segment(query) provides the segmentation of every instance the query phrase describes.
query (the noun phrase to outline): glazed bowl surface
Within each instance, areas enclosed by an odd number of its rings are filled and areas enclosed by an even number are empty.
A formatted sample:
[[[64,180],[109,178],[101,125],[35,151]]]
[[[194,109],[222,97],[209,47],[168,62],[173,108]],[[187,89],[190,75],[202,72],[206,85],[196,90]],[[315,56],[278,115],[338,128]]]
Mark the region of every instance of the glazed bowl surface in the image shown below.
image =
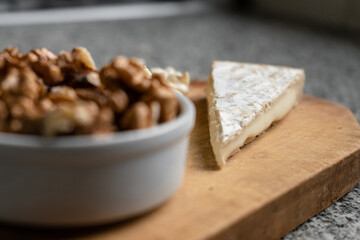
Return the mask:
[[[50,138],[0,133],[0,221],[32,225],[59,226],[82,226],[102,224],[120,220],[140,214],[158,206],[164,202],[180,187],[185,169],[189,135],[194,125],[195,117],[195,109],[191,101],[181,94],[176,93],[182,109],[176,120],[147,129],[121,132],[112,134],[88,136],[73,136]]]

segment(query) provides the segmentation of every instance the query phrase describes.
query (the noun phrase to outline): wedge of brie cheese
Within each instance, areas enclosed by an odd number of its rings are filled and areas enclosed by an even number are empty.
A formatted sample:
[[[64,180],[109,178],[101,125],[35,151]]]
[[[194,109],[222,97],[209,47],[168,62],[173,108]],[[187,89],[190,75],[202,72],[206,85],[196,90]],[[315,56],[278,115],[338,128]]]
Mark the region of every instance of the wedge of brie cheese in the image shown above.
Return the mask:
[[[238,151],[240,147],[254,139],[258,135],[268,128],[273,122],[282,119],[301,99],[305,78],[304,70],[294,68],[275,66],[233,62],[219,61],[215,61],[212,66],[207,93],[210,139],[217,163],[222,168],[225,164],[227,159],[233,154]]]

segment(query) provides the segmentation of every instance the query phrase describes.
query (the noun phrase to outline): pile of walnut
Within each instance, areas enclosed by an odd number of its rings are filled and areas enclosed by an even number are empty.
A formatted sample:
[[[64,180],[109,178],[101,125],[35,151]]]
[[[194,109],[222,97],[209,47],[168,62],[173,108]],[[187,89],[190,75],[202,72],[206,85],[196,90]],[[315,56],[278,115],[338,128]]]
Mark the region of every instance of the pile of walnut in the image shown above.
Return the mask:
[[[62,51],[57,56],[45,48],[33,50],[26,54],[19,53],[18,48],[8,48],[0,53],[0,131],[4,132],[43,135],[47,136],[107,133],[117,131],[147,128],[176,118],[179,110],[178,102],[174,91],[167,83],[164,75],[156,73],[152,74],[140,60],[121,56],[117,57],[109,64],[97,71],[93,60],[89,52],[85,48],[79,47],[69,52]]]

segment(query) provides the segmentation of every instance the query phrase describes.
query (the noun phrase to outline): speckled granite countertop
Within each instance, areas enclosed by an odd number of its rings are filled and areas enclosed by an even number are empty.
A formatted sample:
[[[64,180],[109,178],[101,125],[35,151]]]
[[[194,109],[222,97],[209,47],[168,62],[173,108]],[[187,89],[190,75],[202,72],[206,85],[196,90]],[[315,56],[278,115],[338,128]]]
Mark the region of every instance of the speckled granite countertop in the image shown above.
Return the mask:
[[[55,52],[64,49],[70,50],[73,46],[82,45],[88,47],[92,53],[98,65],[102,65],[115,55],[120,54],[143,57],[150,66],[162,66],[171,65],[182,70],[188,70],[194,78],[206,78],[209,72],[212,60],[232,60],[292,66],[306,69],[307,78],[305,88],[305,93],[344,104],[352,110],[360,121],[360,41],[357,39],[295,25],[283,23],[273,20],[230,14],[211,13],[198,16],[177,17],[162,19],[138,20],[103,22],[41,25],[25,26],[7,26],[0,27],[0,40],[1,48],[11,45],[18,45],[22,51],[45,46]],[[285,236],[284,239],[360,239],[360,183],[354,189],[330,207],[315,216]]]

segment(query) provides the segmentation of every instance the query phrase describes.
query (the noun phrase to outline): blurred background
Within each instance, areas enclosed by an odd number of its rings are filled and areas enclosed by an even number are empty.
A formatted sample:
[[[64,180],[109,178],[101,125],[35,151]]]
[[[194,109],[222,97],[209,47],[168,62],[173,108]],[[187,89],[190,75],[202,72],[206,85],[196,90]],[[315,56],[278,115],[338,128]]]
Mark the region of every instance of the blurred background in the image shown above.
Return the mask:
[[[211,5],[216,8],[221,6],[233,9],[238,8],[255,11],[288,18],[294,20],[301,20],[314,23],[327,25],[333,27],[340,27],[356,31],[360,31],[360,1],[356,0],[297,0],[293,1],[279,0],[274,1],[270,0],[212,0],[208,1],[204,0],[120,0],[0,0],[0,12],[8,12],[25,11],[43,9],[53,9],[90,6],[99,6],[119,4],[130,4],[172,2],[184,3],[195,2],[207,5]]]
[[[56,53],[62,50],[69,50],[78,45],[87,47],[92,54],[98,67],[120,54],[144,58],[150,67],[164,67],[170,65],[182,71],[189,71],[192,79],[207,79],[212,60],[228,60],[270,64],[304,68],[306,73],[305,93],[346,105],[360,121],[360,0],[212,0],[208,1],[194,0],[162,1],[126,0],[0,0],[0,47],[17,46],[24,52],[37,48],[46,47]],[[355,189],[331,206],[286,236],[285,239],[359,239],[360,229],[360,184]]]

